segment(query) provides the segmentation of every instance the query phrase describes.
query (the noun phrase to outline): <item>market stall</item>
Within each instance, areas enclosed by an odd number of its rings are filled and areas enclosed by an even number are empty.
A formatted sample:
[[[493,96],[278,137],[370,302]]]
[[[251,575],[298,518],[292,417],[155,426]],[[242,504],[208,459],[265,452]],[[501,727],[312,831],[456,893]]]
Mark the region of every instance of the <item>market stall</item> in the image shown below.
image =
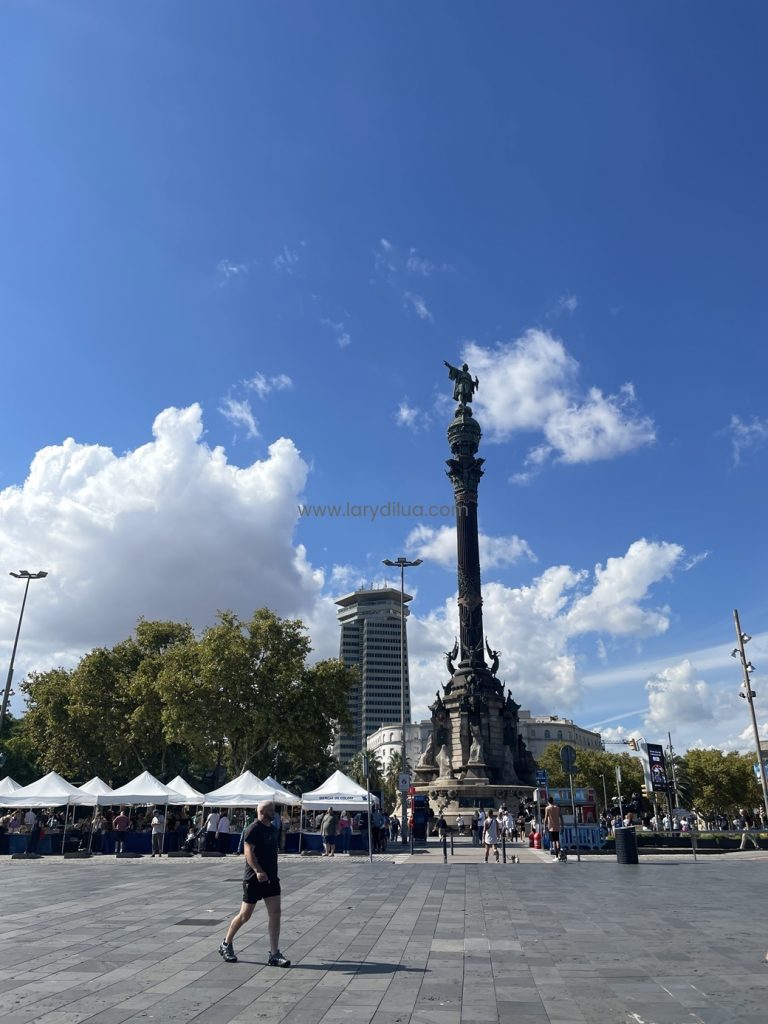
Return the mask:
[[[78,806],[93,806],[97,798],[73,786],[55,772],[50,772],[46,776],[27,786],[18,788],[2,797],[3,806],[35,810],[50,808],[64,807],[64,817],[61,829],[56,826],[46,826],[45,833],[33,846],[33,852],[42,854],[54,852],[59,853],[68,851],[67,834],[70,810]],[[30,851],[30,832],[3,836],[3,842],[0,851],[12,854]],[[71,844],[75,849],[80,840],[73,840]]]
[[[348,836],[341,835],[341,843],[338,847],[340,852],[346,852],[367,849],[367,828],[362,827],[363,820],[367,820],[369,808],[369,796],[365,788],[359,785],[341,771],[336,771],[316,790],[302,794],[301,803],[302,821],[296,849],[288,852],[321,851],[323,846],[322,837],[316,827],[317,816],[311,812],[327,811],[329,807],[338,812],[345,811],[351,816],[352,827],[350,827]],[[378,800],[372,793],[370,799],[370,808],[378,807]]]

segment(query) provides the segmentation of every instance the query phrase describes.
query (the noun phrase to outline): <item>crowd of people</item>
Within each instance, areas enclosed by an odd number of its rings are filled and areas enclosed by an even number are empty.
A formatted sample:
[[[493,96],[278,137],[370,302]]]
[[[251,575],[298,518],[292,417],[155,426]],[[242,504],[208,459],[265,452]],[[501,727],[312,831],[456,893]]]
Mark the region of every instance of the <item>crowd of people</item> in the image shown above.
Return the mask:
[[[344,853],[349,847],[349,836],[353,833],[367,832],[368,824],[367,812],[352,813],[347,810],[335,811],[333,807],[328,807],[325,811],[305,815],[304,830],[319,832],[323,840],[323,856],[335,856],[337,846]],[[371,830],[372,848],[374,853],[386,853],[388,841],[396,841],[400,830],[400,824],[397,816],[384,813],[378,809],[374,809],[371,814]]]
[[[121,806],[117,811],[112,808],[96,808],[91,815],[76,809],[73,820],[67,823],[65,811],[51,811],[44,809],[16,809],[0,818],[0,833],[28,836],[26,853],[36,853],[40,840],[46,833],[62,833],[66,827],[68,834],[79,838],[79,849],[107,854],[124,852],[127,833],[150,833],[152,857],[164,855],[165,835],[176,834],[178,848],[225,852],[230,852],[230,833],[242,833],[255,819],[255,810],[234,810],[231,816],[226,808],[206,809],[181,808],[158,805],[153,808]],[[289,814],[275,811],[273,825],[278,831],[281,845],[284,849],[285,835],[293,827]]]

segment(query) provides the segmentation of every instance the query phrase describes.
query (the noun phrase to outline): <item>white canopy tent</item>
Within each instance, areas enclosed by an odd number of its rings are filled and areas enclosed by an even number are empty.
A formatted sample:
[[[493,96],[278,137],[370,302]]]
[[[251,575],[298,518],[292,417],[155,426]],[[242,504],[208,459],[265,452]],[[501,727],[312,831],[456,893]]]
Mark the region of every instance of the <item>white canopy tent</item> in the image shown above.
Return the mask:
[[[96,796],[113,795],[113,789],[97,776],[93,778],[86,783],[79,787],[80,793]]]
[[[277,800],[275,789],[246,769],[240,776],[221,787],[206,794],[203,801],[206,806],[242,807],[254,807],[264,801]]]
[[[0,780],[0,796],[10,794],[22,788],[20,784],[17,783],[9,776]]]
[[[193,804],[202,804],[204,800],[204,795],[192,787],[178,774],[174,779],[170,781],[167,786],[186,798],[184,803]]]
[[[96,795],[96,799],[99,805],[123,804],[134,805],[154,805],[183,804],[187,803],[187,798],[169,786],[166,786],[145,770],[131,781],[107,794]]]
[[[301,806],[301,798],[283,787],[273,777],[269,776],[263,780],[265,785],[274,790],[276,802],[288,806]]]
[[[367,812],[368,808],[368,795],[366,789],[360,786],[342,772],[337,770],[316,790],[301,795],[301,805],[304,810],[322,810],[332,807],[336,810],[353,810]],[[370,798],[373,806],[379,802],[372,793]]]
[[[97,801],[97,797],[92,794],[83,792],[69,783],[55,772],[50,772],[46,776],[27,786],[18,788],[14,792],[3,795],[3,805],[10,807],[23,807],[28,808],[68,806],[93,806]]]

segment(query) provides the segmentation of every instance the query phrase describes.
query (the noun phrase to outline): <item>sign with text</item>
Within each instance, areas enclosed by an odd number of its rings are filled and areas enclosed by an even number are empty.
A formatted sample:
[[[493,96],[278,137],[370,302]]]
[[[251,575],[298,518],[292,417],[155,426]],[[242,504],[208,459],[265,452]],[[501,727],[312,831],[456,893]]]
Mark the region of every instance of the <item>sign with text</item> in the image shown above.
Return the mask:
[[[654,792],[666,792],[668,784],[665,758],[663,749],[660,744],[656,744],[648,743],[647,746],[651,784]]]

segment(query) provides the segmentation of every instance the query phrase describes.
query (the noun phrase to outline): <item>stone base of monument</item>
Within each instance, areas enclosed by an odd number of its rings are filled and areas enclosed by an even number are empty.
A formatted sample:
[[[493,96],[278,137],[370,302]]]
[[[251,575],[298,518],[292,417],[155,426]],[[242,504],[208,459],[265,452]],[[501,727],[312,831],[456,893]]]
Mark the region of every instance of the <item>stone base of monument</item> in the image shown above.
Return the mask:
[[[465,820],[465,832],[469,834],[469,827],[472,815],[475,810],[498,810],[503,806],[517,814],[520,802],[532,796],[534,787],[521,784],[507,785],[493,783],[487,780],[469,779],[468,772],[464,779],[438,779],[425,786],[416,785],[416,793],[428,793],[430,804],[436,815],[441,810],[449,826],[454,827],[456,819],[460,814]]]

